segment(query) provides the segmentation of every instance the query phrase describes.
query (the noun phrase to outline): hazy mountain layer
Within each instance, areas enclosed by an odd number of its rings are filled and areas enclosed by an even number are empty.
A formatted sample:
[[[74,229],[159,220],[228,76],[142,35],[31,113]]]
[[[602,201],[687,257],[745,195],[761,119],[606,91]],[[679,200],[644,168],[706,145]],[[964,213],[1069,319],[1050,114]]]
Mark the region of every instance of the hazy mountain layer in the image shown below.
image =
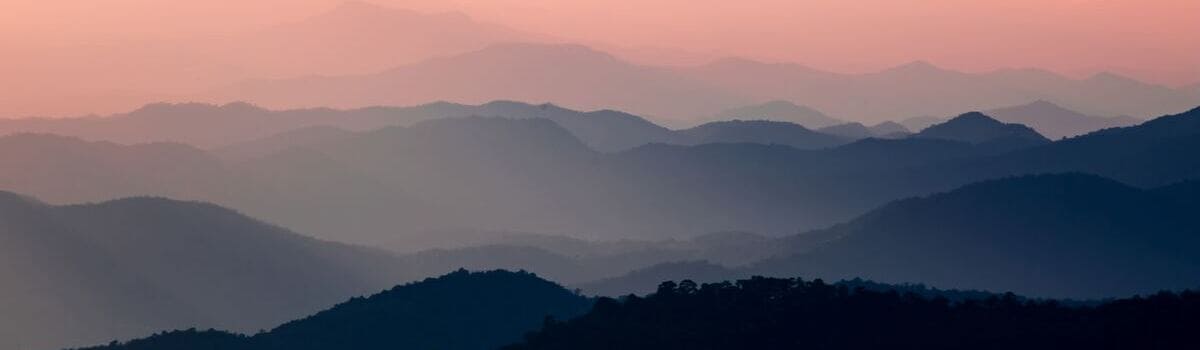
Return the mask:
[[[0,278],[10,287],[0,290],[0,309],[5,310],[0,322],[0,348],[57,348],[105,342],[116,337],[129,337],[163,329],[195,327],[214,327],[250,332],[308,314],[337,301],[376,290],[407,279],[395,256],[379,251],[314,240],[213,205],[151,198],[133,198],[94,204],[53,206],[9,193],[0,193]]]

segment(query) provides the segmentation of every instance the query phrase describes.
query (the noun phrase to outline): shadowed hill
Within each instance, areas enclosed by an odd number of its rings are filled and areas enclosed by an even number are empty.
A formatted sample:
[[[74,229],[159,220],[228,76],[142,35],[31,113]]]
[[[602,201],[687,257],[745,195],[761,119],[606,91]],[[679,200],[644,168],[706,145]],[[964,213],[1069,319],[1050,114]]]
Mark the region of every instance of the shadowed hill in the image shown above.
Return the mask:
[[[215,327],[248,332],[301,316],[344,298],[365,293],[407,279],[396,257],[379,251],[314,240],[213,205],[153,198],[133,198],[94,204],[52,206],[5,192],[0,194],[0,277],[12,287],[0,291],[0,308],[6,310],[0,321],[0,346],[46,348],[87,344],[136,335],[164,328]]]
[[[1005,124],[978,112],[971,112],[956,117],[944,123],[931,126],[911,136],[915,138],[925,138],[942,139],[969,143],[983,146],[1000,152],[1035,146],[1049,143],[1050,141],[1029,127],[1019,124]]]
[[[526,332],[538,329],[547,317],[566,319],[585,312],[592,305],[590,300],[528,273],[499,271],[469,273],[462,270],[447,275],[399,286],[372,296],[355,298],[308,317],[286,323],[268,332],[248,337],[213,331],[181,331],[162,333],[148,338],[88,349],[96,350],[166,350],[219,348],[224,350],[317,349],[346,348],[369,350],[406,348],[435,349],[489,349],[517,341]]]
[[[850,222],[800,236],[816,234],[835,238],[807,253],[762,263],[751,271],[788,275],[800,274],[831,279],[861,277],[887,282],[922,282],[945,287],[1010,291],[1036,296],[1098,298],[1200,286],[1200,258],[1200,221],[1191,216],[1198,208],[1166,196],[1089,175],[1071,174],[1020,177],[973,184],[947,193],[894,202]]]

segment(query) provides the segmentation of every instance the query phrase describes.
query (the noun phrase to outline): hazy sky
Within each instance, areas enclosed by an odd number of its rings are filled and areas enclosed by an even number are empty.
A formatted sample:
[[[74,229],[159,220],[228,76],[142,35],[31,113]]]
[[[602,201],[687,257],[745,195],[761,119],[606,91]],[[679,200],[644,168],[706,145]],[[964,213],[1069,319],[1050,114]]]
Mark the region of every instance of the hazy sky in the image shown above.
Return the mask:
[[[1017,0],[990,1],[966,0],[769,0],[747,1],[707,0],[650,0],[628,1],[596,0],[377,0],[371,2],[423,11],[462,11],[478,19],[502,24],[521,30],[554,35],[586,42],[658,47],[803,63],[819,68],[847,72],[874,70],[915,60],[926,60],[949,68],[976,71],[1007,67],[1040,67],[1078,76],[1109,69],[1143,79],[1175,85],[1200,81],[1200,3],[1196,0]],[[4,45],[123,38],[166,37],[245,30],[316,14],[336,6],[340,0],[0,0],[0,42]]]

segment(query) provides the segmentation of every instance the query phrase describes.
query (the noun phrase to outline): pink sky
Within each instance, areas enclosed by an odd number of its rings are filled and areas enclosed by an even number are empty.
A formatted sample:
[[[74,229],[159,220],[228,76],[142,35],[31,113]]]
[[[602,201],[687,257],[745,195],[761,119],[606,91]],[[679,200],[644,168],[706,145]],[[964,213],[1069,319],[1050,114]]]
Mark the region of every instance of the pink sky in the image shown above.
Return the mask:
[[[1008,67],[1039,67],[1077,76],[1107,69],[1152,82],[1174,85],[1200,82],[1200,22],[1194,19],[1200,11],[1200,0],[1017,0],[989,1],[939,0],[900,1],[892,0],[772,0],[750,1],[701,0],[650,0],[628,1],[594,0],[378,0],[373,3],[425,11],[462,11],[477,19],[506,25],[520,30],[553,35],[577,41],[637,47],[648,46],[806,64],[817,68],[845,72],[870,71],[922,59],[948,68],[977,71]],[[338,0],[104,0],[6,0],[0,13],[0,46],[157,37],[171,37],[241,31],[313,15],[337,6]]]

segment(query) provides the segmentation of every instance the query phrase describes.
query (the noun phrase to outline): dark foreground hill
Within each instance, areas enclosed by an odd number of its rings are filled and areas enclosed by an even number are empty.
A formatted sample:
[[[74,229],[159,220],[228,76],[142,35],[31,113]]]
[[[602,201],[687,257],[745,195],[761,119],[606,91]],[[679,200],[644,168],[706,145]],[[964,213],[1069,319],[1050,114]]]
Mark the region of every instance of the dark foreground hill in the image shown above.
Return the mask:
[[[355,298],[309,317],[284,324],[270,331],[250,336],[214,331],[180,331],[161,333],[145,339],[96,347],[90,350],[194,350],[207,349],[236,350],[306,350],[349,349],[362,350],[405,349],[491,349],[520,340],[522,334],[539,328],[547,318],[567,319],[586,312],[591,304],[590,300],[528,273],[500,271],[471,273],[461,270],[447,275],[396,287],[366,298]]]
[[[7,192],[0,192],[0,281],[4,281],[0,293],[0,349],[57,348],[87,344],[138,335],[165,328],[216,327],[250,332],[316,311],[339,300],[377,290],[408,279],[394,256],[380,251],[315,240],[255,220],[215,205],[150,198],[133,198],[95,204],[53,206]]]
[[[796,279],[755,278],[736,282],[699,285],[689,281],[663,283],[655,294],[645,298],[629,297],[621,301],[601,297],[590,313],[570,321],[549,323],[541,331],[528,335],[523,343],[509,346],[505,350],[554,349],[800,349],[1182,349],[1194,346],[1194,330],[1200,327],[1200,294],[1185,291],[1181,294],[1162,293],[1143,298],[1120,299],[1089,307],[1065,307],[1054,301],[1027,301],[1010,294],[983,299],[952,302],[944,298],[930,298],[908,293],[884,292]]]

